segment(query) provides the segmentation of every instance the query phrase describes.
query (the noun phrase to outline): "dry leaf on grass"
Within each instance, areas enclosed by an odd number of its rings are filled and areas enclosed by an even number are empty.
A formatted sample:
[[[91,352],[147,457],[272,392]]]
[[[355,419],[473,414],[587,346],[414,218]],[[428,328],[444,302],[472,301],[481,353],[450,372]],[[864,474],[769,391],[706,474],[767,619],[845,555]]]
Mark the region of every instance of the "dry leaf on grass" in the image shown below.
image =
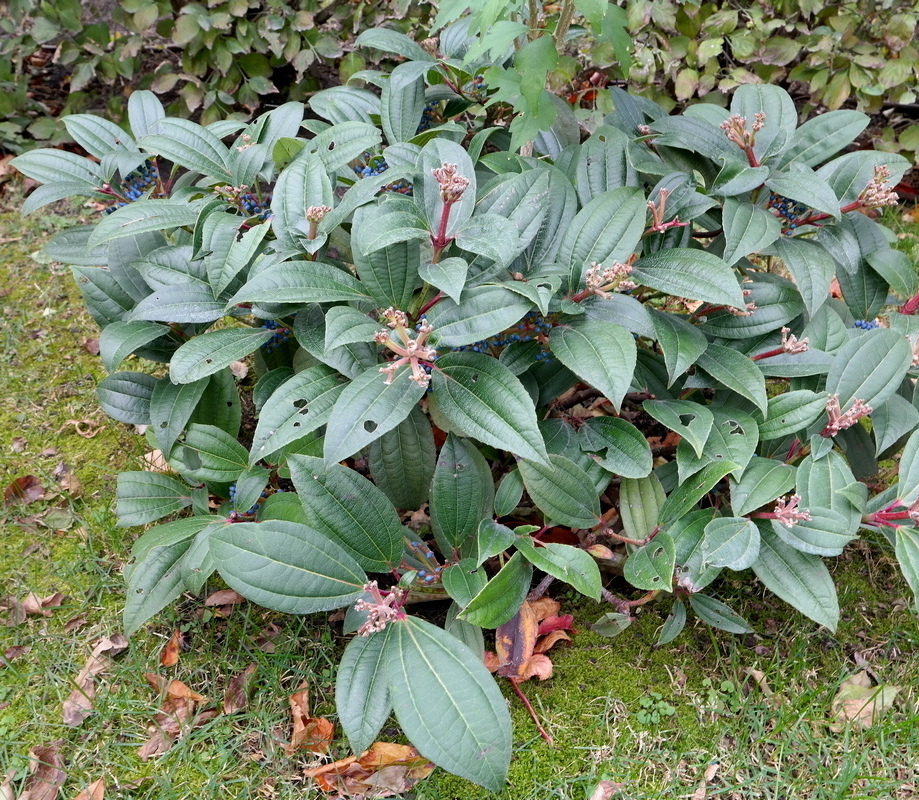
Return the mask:
[[[79,480],[68,466],[62,462],[59,462],[52,472],[52,476],[56,479],[61,490],[70,496],[76,498],[82,496],[82,486]]]
[[[249,685],[252,677],[257,669],[257,663],[250,663],[244,670],[231,678],[228,684],[223,701],[223,713],[232,714],[247,709],[249,700]]]
[[[835,732],[842,732],[849,723],[864,728],[870,727],[887,711],[892,707],[900,688],[892,685],[875,685],[866,671],[861,671],[844,680],[831,705],[831,711],[836,721],[829,727]]]
[[[59,608],[67,598],[63,593],[58,592],[40,599],[34,592],[30,592],[22,602],[22,606],[27,615],[38,615],[47,617],[51,617],[53,613],[53,609]]]
[[[291,740],[285,747],[286,754],[291,756],[300,750],[306,750],[319,754],[327,752],[331,745],[334,734],[334,726],[328,719],[311,717],[309,707],[309,695],[308,684],[303,684],[289,699],[293,725]]]
[[[39,478],[33,475],[26,475],[15,479],[4,488],[4,501],[6,505],[29,504],[41,499],[45,496],[45,490]]]
[[[320,789],[331,795],[357,800],[389,797],[410,791],[417,783],[430,775],[434,769],[434,765],[422,756],[411,746],[376,742],[358,758],[354,756],[308,770],[303,773],[314,780]]]
[[[76,687],[63,703],[63,720],[66,725],[77,728],[92,711],[95,697],[95,677],[106,671],[112,664],[111,658],[124,651],[129,646],[124,636],[119,634],[112,637],[106,637],[96,643],[86,664],[75,679]]]
[[[97,356],[100,354],[100,344],[98,338],[86,338],[82,340],[82,345],[85,351],[92,355]]]
[[[204,600],[204,605],[208,607],[239,604],[246,602],[246,599],[235,590],[223,590],[215,591]]]
[[[217,716],[219,712],[215,709],[197,710],[200,703],[206,702],[206,698],[190,689],[186,684],[177,680],[169,681],[153,673],[145,673],[144,677],[152,687],[165,695],[161,704],[160,711],[154,716],[153,723],[148,729],[150,737],[138,750],[138,757],[145,760],[168,751],[176,741],[193,729],[199,727]]]
[[[27,444],[27,440],[23,437],[16,436],[12,440],[10,446],[10,450],[15,453],[20,453],[24,451]]]
[[[16,796],[12,784],[14,779],[17,774],[17,770],[14,769],[7,772],[2,783],[0,786],[0,800],[16,800]]]
[[[606,780],[599,782],[589,800],[608,800],[621,791],[624,786],[622,783],[616,783]]]
[[[713,761],[707,766],[698,786],[692,796],[691,800],[706,800],[708,793],[708,786],[715,777],[720,767],[719,762]]]
[[[178,663],[180,657],[180,653],[184,640],[184,636],[181,631],[177,629],[162,650],[160,657],[160,664],[165,667],[173,666]]]
[[[104,779],[98,779],[91,784],[77,795],[73,800],[104,800],[105,788]]]
[[[781,693],[776,693],[772,690],[764,673],[758,670],[751,668],[746,668],[745,673],[756,682],[766,699],[767,704],[773,709],[777,709],[787,704],[787,698]]]
[[[55,800],[62,785],[67,777],[63,769],[63,761],[60,755],[60,749],[63,743],[59,741],[52,744],[34,747],[29,753],[29,774],[25,781],[19,800]]]
[[[171,471],[167,461],[162,452],[158,449],[146,453],[143,457],[143,459],[151,471],[166,473]]]
[[[544,653],[560,641],[571,641],[566,631],[571,629],[572,621],[571,615],[558,616],[559,603],[551,598],[543,597],[533,602],[525,601],[516,616],[496,630],[496,653],[486,652],[486,665],[489,670],[518,682],[534,677],[544,680],[552,675],[552,662]]]

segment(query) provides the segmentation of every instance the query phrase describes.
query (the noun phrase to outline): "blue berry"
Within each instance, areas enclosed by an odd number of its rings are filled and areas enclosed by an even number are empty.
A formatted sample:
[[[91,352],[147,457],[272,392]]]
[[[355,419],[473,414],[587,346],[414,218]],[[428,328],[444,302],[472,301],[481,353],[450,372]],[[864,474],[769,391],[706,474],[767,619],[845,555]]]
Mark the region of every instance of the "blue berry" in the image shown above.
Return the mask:
[[[863,330],[869,330],[881,327],[877,321],[855,320],[853,327]]]

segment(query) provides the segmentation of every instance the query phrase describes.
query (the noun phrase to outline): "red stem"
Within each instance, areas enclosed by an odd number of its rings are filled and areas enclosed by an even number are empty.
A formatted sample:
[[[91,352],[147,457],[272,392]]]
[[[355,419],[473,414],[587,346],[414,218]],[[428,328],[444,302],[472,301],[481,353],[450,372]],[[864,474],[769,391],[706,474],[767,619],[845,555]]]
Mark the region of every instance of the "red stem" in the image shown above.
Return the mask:
[[[523,693],[519,687],[518,679],[513,678],[509,678],[510,682],[515,693],[524,705],[534,722],[540,734],[549,745],[554,744],[551,736],[544,730],[540,723],[532,706],[527,698]]]
[[[439,291],[432,299],[423,305],[419,311],[417,316],[420,317],[424,315],[428,310],[439,302],[445,296],[443,292]]]

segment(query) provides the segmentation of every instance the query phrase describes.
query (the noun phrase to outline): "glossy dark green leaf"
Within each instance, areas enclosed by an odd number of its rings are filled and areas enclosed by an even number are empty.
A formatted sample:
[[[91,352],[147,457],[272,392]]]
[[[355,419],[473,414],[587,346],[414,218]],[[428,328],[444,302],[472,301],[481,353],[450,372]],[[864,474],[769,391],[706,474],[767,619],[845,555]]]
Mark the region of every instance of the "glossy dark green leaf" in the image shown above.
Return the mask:
[[[906,339],[893,330],[880,328],[868,331],[844,344],[837,353],[826,379],[826,392],[839,395],[840,407],[844,410],[857,398],[873,408],[882,404],[896,391],[910,366],[912,357],[910,346]]]
[[[631,539],[642,540],[651,534],[658,526],[660,511],[666,499],[660,480],[653,473],[646,477],[637,479],[625,478],[620,482],[619,509],[625,533]]]
[[[472,442],[451,434],[444,443],[437,458],[430,487],[430,513],[433,532],[443,552],[447,554],[461,547],[468,538],[477,535],[481,520],[490,516],[494,497],[494,485],[487,462]]]
[[[895,554],[902,573],[912,591],[915,603],[919,595],[919,530],[913,527],[902,526],[896,529],[895,538]]]
[[[713,407],[712,412],[715,420],[703,449],[702,457],[697,456],[690,446],[681,442],[677,448],[677,458],[679,469],[680,480],[684,480],[707,464],[728,460],[740,466],[734,471],[735,477],[740,475],[752,458],[759,439],[757,424],[750,415],[735,409]]]
[[[420,408],[415,407],[405,420],[370,444],[368,455],[368,465],[375,483],[387,496],[398,509],[419,509],[428,499],[431,482],[435,469],[436,452],[431,424]]]
[[[738,468],[732,461],[720,460],[709,464],[699,471],[683,480],[669,496],[661,508],[659,516],[659,524],[666,525],[682,517],[698,503],[725,475]]]
[[[285,261],[270,266],[257,273],[228,303],[228,309],[243,302],[277,302],[280,297],[289,303],[337,302],[363,299],[369,296],[367,290],[350,274],[334,266],[315,261],[307,262],[289,262]]]
[[[648,309],[657,339],[663,352],[670,385],[687,372],[689,368],[707,348],[708,342],[704,334],[696,327],[683,318],[674,314],[662,312],[650,308]]]
[[[139,322],[115,322],[105,327],[102,332],[99,339],[100,356],[104,366],[109,372],[113,372],[123,360],[138,349],[164,335],[169,330],[165,326],[154,323],[138,321]]]
[[[723,213],[723,225],[726,242],[723,259],[728,265],[733,265],[743,257],[758,252],[776,241],[781,235],[781,223],[778,218],[767,210],[732,197],[725,198]]]
[[[765,421],[759,427],[761,440],[779,439],[808,427],[822,415],[826,409],[827,393],[819,393],[808,390],[797,390],[777,395],[769,399]]]
[[[149,619],[160,611],[179,596],[185,588],[179,567],[181,560],[192,544],[191,538],[171,544],[153,547],[141,558],[126,569],[125,579],[127,584],[125,604],[122,614],[122,620],[126,635],[131,636]]]
[[[659,634],[656,644],[662,646],[671,642],[682,632],[685,626],[687,616],[685,605],[681,599],[675,599],[670,612],[664,623]]]
[[[444,588],[460,608],[465,608],[469,603],[484,587],[488,581],[488,576],[484,568],[479,566],[474,559],[462,559],[444,570],[441,576]]]
[[[243,445],[238,442],[235,436],[215,426],[191,423],[188,427],[184,436],[180,438],[169,454],[170,465],[183,474],[197,481],[209,481],[221,483],[230,483],[236,480],[237,476],[248,468],[248,453]]]
[[[663,292],[690,299],[743,309],[746,301],[742,297],[740,285],[734,272],[724,260],[706,251],[685,249],[669,249],[644,256],[635,262],[630,278],[635,282]]]
[[[427,313],[428,320],[434,328],[433,339],[439,347],[444,346],[457,347],[475,343],[493,336],[509,328],[519,321],[532,307],[531,301],[517,293],[499,286],[483,286],[464,290],[462,303],[458,304],[449,299],[442,300]]]
[[[530,587],[533,569],[532,565],[519,552],[514,554],[488,583],[471,601],[459,616],[469,622],[484,628],[493,629],[498,627],[511,619],[517,612],[525,599]]]

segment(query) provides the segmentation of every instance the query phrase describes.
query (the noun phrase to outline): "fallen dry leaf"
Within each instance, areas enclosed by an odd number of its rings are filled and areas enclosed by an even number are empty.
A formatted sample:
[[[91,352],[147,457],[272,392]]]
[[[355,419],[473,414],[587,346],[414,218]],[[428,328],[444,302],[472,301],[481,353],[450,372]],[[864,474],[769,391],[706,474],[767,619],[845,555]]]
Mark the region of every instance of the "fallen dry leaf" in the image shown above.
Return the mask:
[[[609,800],[617,793],[621,791],[624,786],[622,783],[616,783],[607,780],[603,780],[598,783],[589,800]]]
[[[184,636],[181,631],[177,629],[162,650],[160,657],[160,664],[165,667],[173,666],[178,663],[180,657],[180,653],[184,640]]]
[[[106,427],[101,425],[93,429],[92,424],[88,421],[84,421],[71,419],[66,421],[63,426],[56,431],[59,435],[71,425],[73,425],[77,434],[84,438],[93,438]]]
[[[104,780],[100,778],[92,783],[88,788],[80,792],[73,800],[104,800],[105,788]]]
[[[111,638],[105,637],[96,643],[89,658],[75,680],[76,687],[64,702],[62,713],[64,723],[71,727],[78,727],[92,710],[95,697],[95,677],[106,671],[112,664],[111,658],[127,649],[127,640],[119,634]]]
[[[7,661],[12,661],[20,657],[29,653],[32,649],[32,647],[28,645],[15,645],[7,648],[4,652],[4,659]]]
[[[708,787],[710,783],[716,775],[719,769],[720,765],[716,760],[709,763],[695,791],[692,796],[691,800],[706,800],[708,793]]]
[[[144,673],[144,677],[151,686],[158,691],[163,692],[170,698],[189,700],[198,703],[207,701],[205,697],[192,690],[184,683],[178,680],[169,680],[168,682],[163,678],[153,673]]]
[[[52,472],[52,476],[56,479],[61,490],[75,498],[82,496],[82,486],[79,480],[68,466],[61,461]]]
[[[257,663],[250,663],[244,670],[231,678],[226,689],[223,702],[223,713],[232,714],[246,709],[249,701],[249,685],[252,677],[257,669]]]
[[[66,777],[60,751],[63,742],[59,741],[52,744],[34,747],[29,753],[29,774],[25,781],[19,800],[55,800]]]
[[[246,602],[246,598],[233,590],[217,590],[204,600],[204,605],[210,607],[215,606],[232,605]]]
[[[84,626],[89,622],[85,615],[79,615],[72,618],[65,623],[64,628],[64,633],[70,633]]]
[[[745,673],[755,681],[766,698],[769,706],[776,709],[787,704],[787,698],[781,693],[775,693],[771,688],[764,673],[758,670],[751,668],[746,668]]]
[[[53,613],[52,609],[60,607],[66,598],[60,591],[43,598],[38,598],[34,592],[30,592],[22,602],[22,606],[28,615],[39,615],[47,617],[51,617]]]
[[[274,653],[276,648],[273,640],[278,637],[281,632],[281,628],[275,623],[270,623],[265,627],[259,633],[253,640],[253,645],[260,650],[267,653]]]
[[[7,505],[28,504],[41,499],[45,496],[45,490],[39,478],[33,475],[26,475],[15,479],[4,489],[4,501]]]
[[[10,447],[10,450],[15,453],[20,453],[24,451],[26,447],[27,443],[26,439],[22,437],[17,436],[12,439]]]
[[[21,624],[26,621],[27,615],[23,606],[15,596],[9,596],[2,601],[2,605],[7,611],[7,615],[5,621],[5,625],[9,627],[14,627]]]
[[[0,786],[0,800],[16,800],[15,793],[12,784],[13,780],[16,776],[18,771],[14,769],[7,772],[2,783]]]
[[[85,338],[82,343],[84,350],[90,354],[96,356],[100,354],[100,344],[98,338]]]
[[[219,712],[215,709],[197,710],[198,704],[207,700],[203,696],[193,691],[179,680],[169,681],[153,673],[145,673],[145,677],[150,685],[165,695],[158,713],[154,716],[153,723],[148,729],[150,737],[138,750],[138,757],[145,760],[168,751],[174,743],[188,732],[216,717]]]
[[[292,756],[298,751],[303,749],[316,753],[324,753],[328,751],[334,735],[334,726],[328,719],[311,717],[309,707],[309,695],[308,684],[303,684],[289,699],[293,727],[290,744],[285,745],[285,750],[288,756]]]
[[[486,658],[486,666],[499,675],[520,682],[535,676],[541,680],[552,676],[552,663],[544,653],[559,641],[571,641],[566,631],[571,629],[572,621],[571,615],[558,616],[559,603],[551,598],[544,597],[532,602],[526,600],[515,617],[496,630],[496,655]]]
[[[165,473],[171,471],[167,461],[162,452],[158,448],[145,454],[143,458],[150,470],[157,472]]]
[[[863,670],[851,676],[843,682],[831,705],[831,711],[836,721],[830,727],[835,733],[844,730],[847,724],[854,724],[859,727],[866,728],[874,724],[878,718],[891,708],[900,688],[889,684],[875,685],[867,672]]]
[[[337,797],[346,797],[352,800],[367,800],[392,796],[405,793],[433,772],[435,766],[411,747],[404,745],[376,742],[358,758],[354,756],[304,771],[305,776],[313,779],[324,792]]]

